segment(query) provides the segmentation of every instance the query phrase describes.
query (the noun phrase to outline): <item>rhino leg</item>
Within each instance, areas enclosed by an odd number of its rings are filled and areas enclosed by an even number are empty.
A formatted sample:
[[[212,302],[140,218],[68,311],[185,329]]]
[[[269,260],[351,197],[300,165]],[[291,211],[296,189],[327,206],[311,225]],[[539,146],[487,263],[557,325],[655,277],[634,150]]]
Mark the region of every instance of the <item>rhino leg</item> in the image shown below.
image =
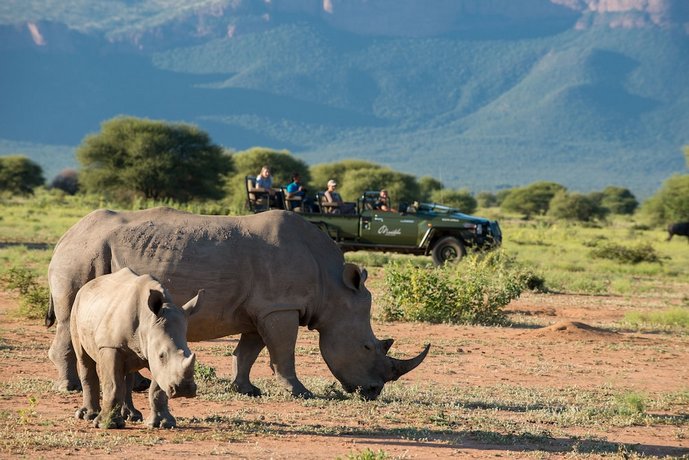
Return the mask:
[[[271,365],[279,381],[296,397],[310,398],[314,395],[297,379],[295,368],[295,349],[299,325],[299,311],[294,310],[274,312],[266,316],[259,325],[259,333],[267,347],[270,355]]]
[[[92,420],[96,418],[101,410],[99,402],[100,393],[99,380],[97,372],[97,363],[81,349],[77,355],[77,360],[78,372],[80,376],[83,389],[83,403],[82,407],[78,409],[75,415],[78,419]]]
[[[58,377],[54,385],[54,389],[60,391],[77,391],[81,389],[76,363],[76,355],[72,344],[70,332],[70,319],[71,303],[66,307],[60,307],[55,301],[56,325],[56,331],[48,353],[49,358],[54,364],[58,373]]]
[[[232,389],[238,393],[250,396],[257,397],[261,396],[261,390],[250,382],[250,371],[258,356],[265,346],[264,341],[258,333],[245,333],[241,334],[239,342],[233,353],[233,362]]]
[[[151,410],[151,414],[146,421],[146,425],[151,428],[172,428],[176,427],[176,419],[169,411],[168,399],[167,395],[159,386],[155,380],[152,380],[149,388],[149,399]]]
[[[98,368],[99,376],[102,386],[102,398],[103,400],[102,409],[94,421],[94,426],[101,428],[124,428],[125,424],[125,420],[122,416],[122,408],[125,396],[126,388],[125,376],[123,360],[119,355],[118,350],[110,348],[104,348],[99,350]]]
[[[128,421],[139,422],[143,420],[142,413],[135,408],[132,398],[132,392],[136,382],[138,373],[134,372],[132,373],[128,373],[125,379],[126,383],[126,390],[121,412],[123,418]]]

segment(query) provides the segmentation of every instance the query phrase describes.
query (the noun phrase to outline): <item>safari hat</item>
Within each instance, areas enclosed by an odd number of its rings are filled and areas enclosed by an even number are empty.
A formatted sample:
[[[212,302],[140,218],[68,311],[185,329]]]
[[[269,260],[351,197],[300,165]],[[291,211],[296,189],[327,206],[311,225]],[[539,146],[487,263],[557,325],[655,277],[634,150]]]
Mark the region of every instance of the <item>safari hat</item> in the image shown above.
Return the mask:
[[[327,186],[335,186],[337,185],[336,181],[331,179],[331,180],[328,181]]]

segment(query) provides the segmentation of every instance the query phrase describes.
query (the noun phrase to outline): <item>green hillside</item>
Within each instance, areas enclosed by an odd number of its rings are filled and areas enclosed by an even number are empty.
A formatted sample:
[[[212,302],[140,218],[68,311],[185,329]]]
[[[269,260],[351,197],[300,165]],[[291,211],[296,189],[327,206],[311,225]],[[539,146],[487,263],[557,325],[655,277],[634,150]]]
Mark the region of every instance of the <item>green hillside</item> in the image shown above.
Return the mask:
[[[195,123],[210,133],[215,142],[240,150],[256,145],[288,149],[311,164],[347,158],[360,158],[379,162],[412,174],[435,176],[451,187],[468,187],[476,192],[520,185],[537,180],[553,180],[581,192],[613,185],[627,186],[642,198],[654,192],[665,178],[685,168],[681,147],[689,143],[689,41],[686,32],[670,28],[612,29],[602,25],[578,31],[567,25],[542,33],[507,35],[462,32],[419,38],[358,35],[334,28],[313,16],[275,13],[267,26],[259,2],[243,4],[230,19],[246,31],[228,39],[226,16],[204,15],[204,28],[220,33],[191,37],[178,34],[198,11],[213,2],[197,0],[192,5],[170,0],[165,11],[147,4],[76,4],[78,12],[57,5],[44,28],[68,44],[58,48],[0,47],[0,59],[10,64],[0,80],[0,154],[14,153],[20,148],[49,167],[50,174],[74,163],[66,153],[108,118],[121,114]],[[37,1],[27,1],[23,8],[0,8],[0,21],[37,16]],[[126,43],[134,37],[148,37],[156,46],[132,49]],[[13,29],[3,29],[8,43],[21,42]]]

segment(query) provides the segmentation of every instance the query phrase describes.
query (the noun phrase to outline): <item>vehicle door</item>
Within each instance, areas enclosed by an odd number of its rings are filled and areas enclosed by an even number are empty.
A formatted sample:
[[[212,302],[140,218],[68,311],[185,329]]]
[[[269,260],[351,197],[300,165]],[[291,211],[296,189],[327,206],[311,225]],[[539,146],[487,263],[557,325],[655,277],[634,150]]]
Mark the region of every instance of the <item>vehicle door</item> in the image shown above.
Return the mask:
[[[360,238],[362,242],[367,243],[391,246],[416,246],[417,242],[418,226],[418,218],[412,215],[394,212],[386,212],[375,210],[362,213],[361,220]]]

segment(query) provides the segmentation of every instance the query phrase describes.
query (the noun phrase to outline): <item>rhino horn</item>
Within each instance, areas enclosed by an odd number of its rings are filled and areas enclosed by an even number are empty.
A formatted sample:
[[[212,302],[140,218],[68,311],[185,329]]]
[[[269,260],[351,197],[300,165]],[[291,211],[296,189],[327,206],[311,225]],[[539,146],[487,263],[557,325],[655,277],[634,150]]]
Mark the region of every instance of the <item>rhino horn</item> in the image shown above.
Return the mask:
[[[195,365],[195,355],[196,354],[192,353],[188,357],[183,360],[182,367],[184,370],[185,375],[189,375],[192,376],[194,375]]]
[[[405,360],[401,360],[393,358],[388,358],[392,364],[392,370],[390,378],[386,379],[389,381],[394,381],[398,379],[403,375],[409,372],[414,369],[423,362],[430,348],[430,344],[427,344],[424,349],[420,354],[413,358]]]
[[[384,339],[380,341],[381,343],[381,345],[386,354],[387,354],[394,342],[394,339],[390,339]]]

